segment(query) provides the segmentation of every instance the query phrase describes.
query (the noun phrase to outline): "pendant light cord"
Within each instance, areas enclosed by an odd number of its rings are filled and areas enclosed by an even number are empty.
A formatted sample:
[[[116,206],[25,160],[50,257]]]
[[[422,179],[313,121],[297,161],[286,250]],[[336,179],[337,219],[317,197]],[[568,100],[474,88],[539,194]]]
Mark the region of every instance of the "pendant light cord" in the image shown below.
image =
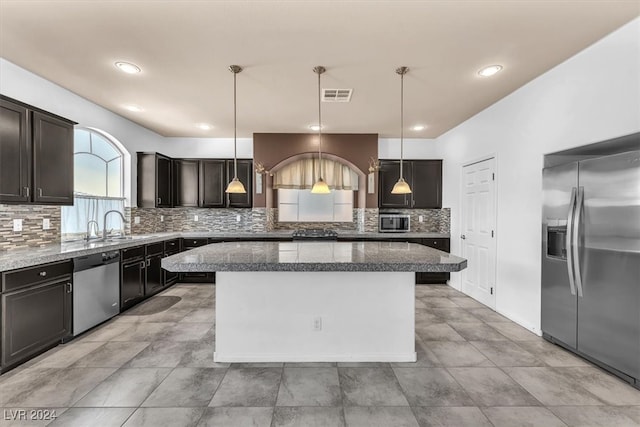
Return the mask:
[[[404,128],[403,123],[403,114],[404,104],[403,97],[404,91],[403,86],[404,72],[400,74],[401,76],[401,105],[400,109],[401,113],[401,149],[400,170],[400,178],[403,179],[403,132]]]
[[[322,71],[319,71],[318,74],[318,126],[319,148],[319,165],[320,179],[322,179],[323,174],[323,170],[322,165],[323,167],[322,156],[322,131],[321,108],[321,75]]]
[[[236,87],[236,82],[237,72],[233,72],[234,82],[234,90],[233,94],[234,98],[234,179],[237,179],[237,110]]]

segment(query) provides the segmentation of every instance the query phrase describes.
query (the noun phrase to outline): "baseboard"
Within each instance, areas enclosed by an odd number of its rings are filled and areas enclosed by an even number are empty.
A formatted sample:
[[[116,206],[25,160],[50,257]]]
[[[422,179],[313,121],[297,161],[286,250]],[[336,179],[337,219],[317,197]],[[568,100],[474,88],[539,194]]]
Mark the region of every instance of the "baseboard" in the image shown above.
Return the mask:
[[[500,310],[497,308],[493,311],[495,311],[499,314],[539,336],[542,336],[542,332],[540,327],[531,325],[530,323],[508,312]],[[483,303],[470,295],[457,288],[453,285],[451,279],[446,283],[454,289],[472,298],[476,301]],[[491,307],[485,305],[486,308],[493,310]]]
[[[238,354],[214,352],[214,361],[222,363],[259,363],[282,362],[291,363],[314,362],[416,362],[417,356],[416,352],[400,353],[352,354],[347,355],[331,354]]]

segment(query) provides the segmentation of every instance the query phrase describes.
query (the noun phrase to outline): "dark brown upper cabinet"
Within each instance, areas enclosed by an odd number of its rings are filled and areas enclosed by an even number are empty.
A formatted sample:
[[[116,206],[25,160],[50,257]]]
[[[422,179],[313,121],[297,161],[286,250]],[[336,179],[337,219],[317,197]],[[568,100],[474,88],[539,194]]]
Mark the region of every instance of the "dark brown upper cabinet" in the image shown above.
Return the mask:
[[[225,190],[229,181],[234,177],[233,159],[172,159],[158,153],[138,153],[138,207],[195,207],[218,208],[230,207],[237,208],[252,208],[253,178],[253,163],[251,159],[237,159],[238,177],[247,190],[247,194],[226,194]]]
[[[19,102],[8,97],[0,96],[0,203],[31,203],[57,205],[73,205],[73,143],[74,139],[73,130],[74,122]]]
[[[38,112],[33,112],[33,156],[34,160],[33,177],[34,202],[41,204],[73,205],[74,169],[73,125],[66,121]]]
[[[195,160],[175,159],[173,163],[174,189],[174,206],[187,207],[199,207],[199,193],[198,189],[199,173],[199,161]]]
[[[379,186],[378,190],[379,196],[379,208],[411,208],[411,194],[392,194],[391,192],[396,182],[398,181],[400,172],[400,162],[393,160],[381,160],[379,171]],[[413,192],[415,190],[411,180],[412,174],[412,163],[409,161],[403,161],[403,176],[405,180],[411,187]]]
[[[252,207],[252,198],[253,190],[252,186],[253,180],[253,164],[252,160],[240,159],[237,162],[237,176],[244,186],[246,190],[246,194],[226,194],[227,198],[227,207],[236,208],[243,208]],[[225,189],[227,184],[234,178],[234,160],[232,159],[227,161],[227,183],[225,183]]]
[[[199,179],[200,187],[200,207],[217,208],[225,207],[226,197],[225,198],[226,180],[226,161],[222,159],[208,159],[200,161],[200,175]]]
[[[379,208],[440,209],[442,206],[442,160],[411,160],[403,161],[403,177],[411,187],[413,193],[404,195],[390,194],[399,177],[400,160],[381,160],[379,172]]]
[[[237,168],[238,179],[244,184],[247,194],[230,194],[224,193],[228,184],[234,177],[234,159],[206,159],[200,161],[200,206],[212,208],[217,207],[222,207],[241,208],[252,207],[252,182],[253,164],[251,159],[237,159]]]
[[[172,159],[159,153],[153,153],[137,152],[137,169],[138,173],[137,186],[137,199],[138,207],[148,208],[151,207],[173,207],[172,195],[173,191],[172,168]]]

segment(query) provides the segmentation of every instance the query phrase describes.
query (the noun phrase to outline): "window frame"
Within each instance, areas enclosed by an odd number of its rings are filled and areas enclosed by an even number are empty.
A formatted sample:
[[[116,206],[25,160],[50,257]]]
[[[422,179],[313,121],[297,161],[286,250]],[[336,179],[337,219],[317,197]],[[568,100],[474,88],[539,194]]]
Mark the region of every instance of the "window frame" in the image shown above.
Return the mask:
[[[110,138],[95,129],[82,127],[76,127],[73,131],[83,131],[89,133],[89,146],[90,152],[84,151],[76,151],[74,146],[74,168],[75,166],[75,156],[78,154],[84,154],[96,157],[104,162],[105,166],[105,192],[106,196],[100,196],[93,194],[89,194],[77,192],[74,184],[74,197],[77,195],[85,197],[89,197],[111,199],[124,199],[126,205],[125,188],[125,181],[124,166],[125,154],[117,144],[110,140]],[[115,152],[118,153],[118,156],[108,161],[93,152],[93,142],[92,135],[94,134],[106,141]],[[109,196],[109,164],[117,160],[119,161],[120,171],[120,196]]]

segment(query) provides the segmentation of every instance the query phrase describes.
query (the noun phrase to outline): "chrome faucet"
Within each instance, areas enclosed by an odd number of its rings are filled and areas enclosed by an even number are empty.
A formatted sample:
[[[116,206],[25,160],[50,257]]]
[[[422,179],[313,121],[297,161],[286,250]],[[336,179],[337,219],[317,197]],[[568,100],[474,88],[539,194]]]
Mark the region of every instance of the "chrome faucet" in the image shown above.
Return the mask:
[[[108,214],[113,213],[117,213],[122,218],[123,228],[123,233],[124,231],[124,224],[127,222],[125,217],[124,216],[120,211],[116,210],[110,210],[106,212],[105,212],[103,220],[103,240],[107,240],[107,228],[106,226],[107,222],[106,222]]]
[[[97,221],[93,220],[89,220],[87,223],[87,228],[86,235],[85,239],[87,242],[91,240],[91,225],[94,224],[95,226],[96,238],[99,230],[99,225]]]

